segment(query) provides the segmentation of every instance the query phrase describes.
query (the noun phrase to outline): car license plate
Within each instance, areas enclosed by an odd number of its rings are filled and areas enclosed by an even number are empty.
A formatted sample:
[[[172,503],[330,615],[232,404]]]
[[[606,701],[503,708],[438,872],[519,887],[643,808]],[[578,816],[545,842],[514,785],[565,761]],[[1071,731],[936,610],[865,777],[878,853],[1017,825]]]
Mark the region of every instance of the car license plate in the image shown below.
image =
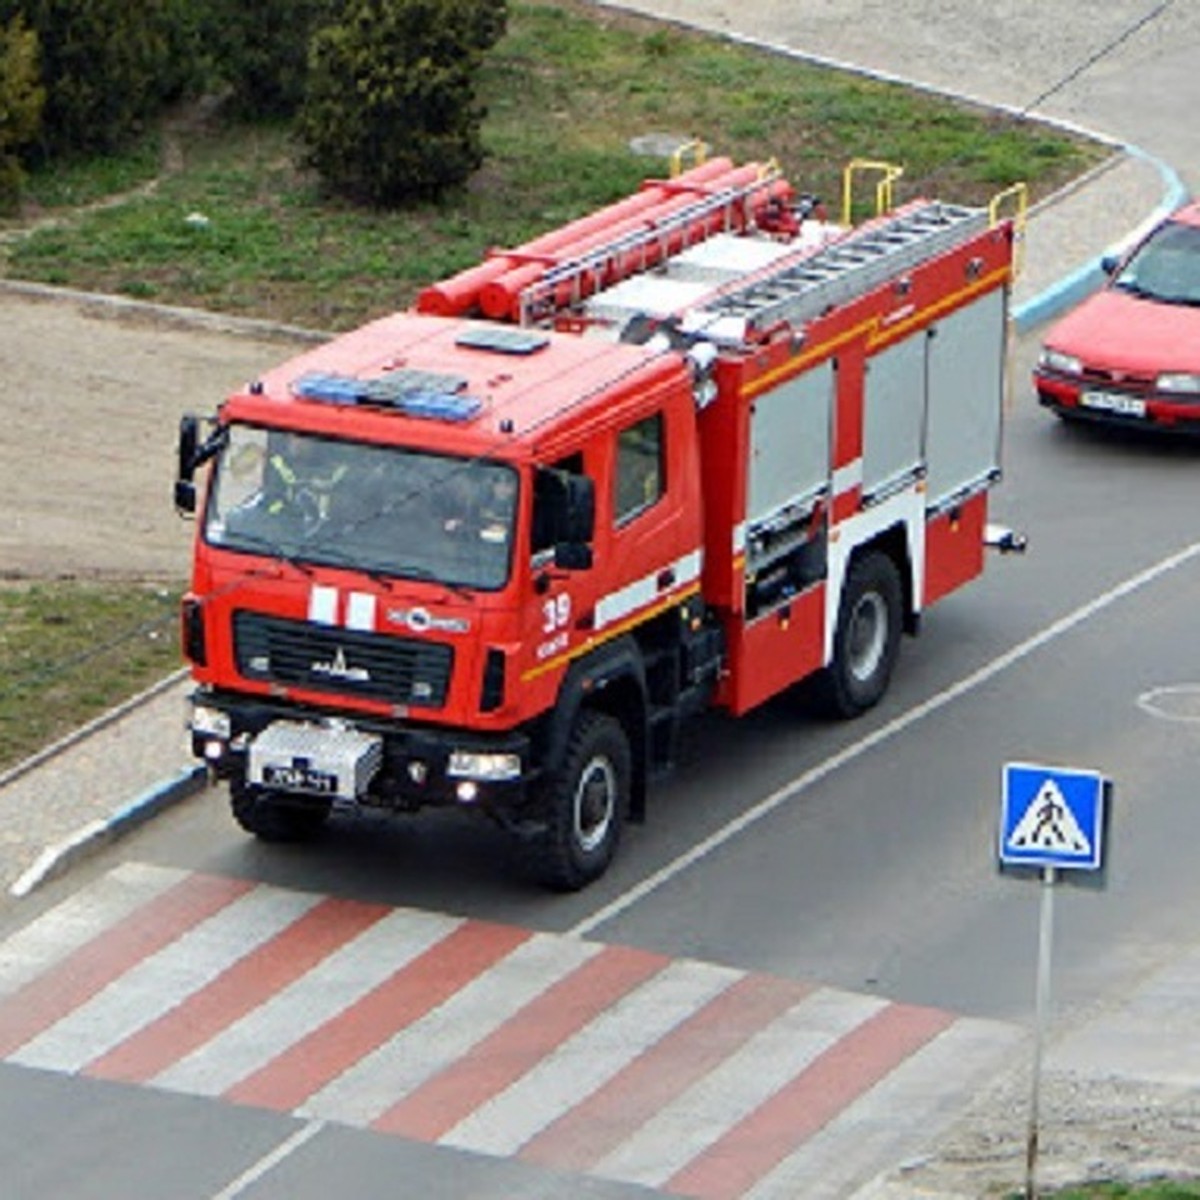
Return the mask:
[[[1146,410],[1145,401],[1117,393],[1101,392],[1086,392],[1081,395],[1080,402],[1081,406],[1091,409],[1112,412],[1120,415],[1144,418]]]
[[[292,765],[264,764],[262,770],[263,783],[268,787],[289,791],[319,795],[334,795],[337,791],[337,777],[330,773],[317,770],[311,767]]]

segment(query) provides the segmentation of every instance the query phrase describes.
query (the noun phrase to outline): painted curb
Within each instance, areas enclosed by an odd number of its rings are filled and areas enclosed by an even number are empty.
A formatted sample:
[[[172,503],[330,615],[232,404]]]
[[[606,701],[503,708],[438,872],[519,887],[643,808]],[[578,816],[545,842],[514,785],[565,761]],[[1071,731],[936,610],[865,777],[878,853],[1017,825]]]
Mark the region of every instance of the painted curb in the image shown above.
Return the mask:
[[[1013,310],[1012,322],[1019,333],[1025,333],[1078,303],[1102,285],[1106,276],[1101,264],[1106,255],[1120,255],[1139,241],[1171,212],[1186,202],[1189,197],[1189,191],[1173,168],[1135,146],[1127,145],[1121,148],[1130,155],[1154,166],[1162,179],[1163,191],[1159,204],[1141,223],[1103,252],[1081,266],[1035,297]]]
[[[115,840],[175,804],[203,790],[207,783],[207,770],[202,765],[185,769],[176,776],[160,782],[106,819],[90,822],[63,841],[44,850],[33,864],[9,887],[9,894],[16,898],[25,897],[42,884],[59,876],[90,852]]]

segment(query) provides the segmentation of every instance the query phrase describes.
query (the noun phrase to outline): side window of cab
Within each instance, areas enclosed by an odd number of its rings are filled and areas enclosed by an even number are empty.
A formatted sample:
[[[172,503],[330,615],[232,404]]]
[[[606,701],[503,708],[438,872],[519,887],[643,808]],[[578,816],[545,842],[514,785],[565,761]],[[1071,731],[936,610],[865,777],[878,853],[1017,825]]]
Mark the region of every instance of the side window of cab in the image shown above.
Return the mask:
[[[559,533],[553,510],[540,489],[535,487],[532,538],[532,552],[535,561],[539,561],[551,552]],[[575,452],[550,464],[550,471],[571,475],[584,475],[583,452]]]
[[[626,524],[656,503],[665,494],[665,424],[663,415],[660,411],[619,431],[617,441],[614,510],[614,523],[619,526]]]

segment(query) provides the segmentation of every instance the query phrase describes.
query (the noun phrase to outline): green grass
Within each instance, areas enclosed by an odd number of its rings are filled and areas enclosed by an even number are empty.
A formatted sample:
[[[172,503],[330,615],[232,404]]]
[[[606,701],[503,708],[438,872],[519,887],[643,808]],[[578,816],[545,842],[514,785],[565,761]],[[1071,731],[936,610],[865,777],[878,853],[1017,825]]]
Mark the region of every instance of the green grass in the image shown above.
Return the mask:
[[[1167,1181],[1163,1180],[1136,1184],[1110,1183],[1098,1183],[1075,1186],[1045,1194],[1047,1200],[1200,1200],[1200,1181]]]
[[[178,591],[132,583],[97,583],[66,580],[32,584],[6,583],[0,586],[0,771],[169,674],[181,664],[177,630]]]
[[[149,194],[139,192],[165,155],[153,138],[126,155],[38,174],[28,186],[30,216],[62,219],[8,246],[8,276],[338,330],[409,303],[422,285],[475,262],[489,247],[515,244],[635,189],[645,176],[666,174],[667,162],[634,156],[628,142],[639,134],[664,131],[703,138],[712,150],[741,162],[777,159],[796,187],[839,205],[842,166],[853,157],[880,159],[903,165],[897,201],[920,194],[979,204],[1010,183],[1023,179],[1037,198],[1079,174],[1106,152],[1080,139],[887,84],[800,63],[628,16],[608,15],[571,1],[512,5],[509,32],[493,53],[481,81],[488,160],[462,192],[439,203],[391,213],[366,211],[330,198],[295,166],[295,147],[283,125],[176,127],[183,167],[164,175]],[[129,202],[74,212],[72,207],[129,189]]]

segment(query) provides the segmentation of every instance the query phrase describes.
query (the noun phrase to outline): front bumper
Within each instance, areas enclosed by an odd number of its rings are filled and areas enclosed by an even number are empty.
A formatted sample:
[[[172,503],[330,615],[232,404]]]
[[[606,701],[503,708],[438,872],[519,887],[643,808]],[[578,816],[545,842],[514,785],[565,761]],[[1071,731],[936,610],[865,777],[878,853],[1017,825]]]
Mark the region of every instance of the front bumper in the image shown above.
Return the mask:
[[[412,811],[428,806],[475,806],[502,818],[518,816],[525,809],[539,772],[533,765],[532,740],[522,732],[482,734],[356,717],[336,717],[326,712],[220,692],[198,691],[192,695],[192,751],[217,777],[288,793],[328,796],[335,804]]]
[[[1200,434],[1200,397],[1193,399],[1167,398],[1157,392],[1125,391],[1112,387],[1091,387],[1080,381],[1037,370],[1033,377],[1038,401],[1042,406],[1068,418],[1131,429],[1142,428],[1189,435]]]

